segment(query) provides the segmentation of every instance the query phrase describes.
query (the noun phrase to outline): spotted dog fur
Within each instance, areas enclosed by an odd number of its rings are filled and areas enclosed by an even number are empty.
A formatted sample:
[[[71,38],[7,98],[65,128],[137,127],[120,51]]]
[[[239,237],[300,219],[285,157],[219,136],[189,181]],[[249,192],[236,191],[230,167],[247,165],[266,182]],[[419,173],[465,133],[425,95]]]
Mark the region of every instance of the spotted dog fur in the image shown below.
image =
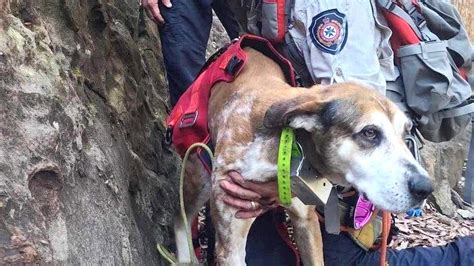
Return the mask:
[[[222,198],[225,194],[219,186],[219,180],[225,179],[228,172],[232,170],[239,171],[246,180],[262,182],[277,179],[277,150],[282,127],[289,126],[296,130],[298,140],[303,146],[313,166],[335,184],[354,186],[378,207],[393,212],[401,212],[420,204],[432,190],[432,185],[426,172],[412,156],[404,143],[403,136],[411,126],[410,121],[395,105],[372,89],[356,83],[342,83],[324,87],[317,86],[307,89],[290,87],[285,81],[284,74],[276,63],[255,50],[246,48],[249,59],[241,74],[231,83],[218,83],[213,87],[210,100],[209,125],[215,150],[212,177],[208,176],[198,159],[192,158],[186,170],[185,192],[187,217],[193,217],[204,203],[210,198],[212,217],[216,230],[216,257],[219,265],[245,265],[245,247],[247,235],[254,219],[238,219],[234,217],[236,210],[223,203]],[[304,265],[323,265],[322,242],[319,223],[313,206],[307,206],[295,197],[288,211],[294,226],[294,234]],[[179,262],[190,262],[182,220],[178,217],[175,224],[175,230]]]

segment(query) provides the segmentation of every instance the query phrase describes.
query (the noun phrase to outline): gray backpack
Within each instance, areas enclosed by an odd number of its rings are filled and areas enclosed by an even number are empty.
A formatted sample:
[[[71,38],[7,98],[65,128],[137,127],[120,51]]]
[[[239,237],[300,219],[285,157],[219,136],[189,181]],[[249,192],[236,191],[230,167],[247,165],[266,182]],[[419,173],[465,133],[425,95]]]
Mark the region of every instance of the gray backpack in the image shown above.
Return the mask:
[[[466,79],[466,75],[471,68],[472,62],[472,49],[466,31],[461,22],[461,18],[454,6],[446,2],[434,0],[404,1],[399,1],[398,5],[390,0],[378,0],[387,21],[395,36],[404,40],[417,38],[419,42],[414,42],[410,44],[402,43],[398,48],[392,43],[393,48],[397,55],[397,64],[401,73],[401,79],[392,84],[388,84],[387,96],[395,102],[413,118],[417,128],[425,139],[435,142],[441,142],[450,140],[461,132],[471,120],[471,115],[474,111],[474,104],[470,103],[471,93],[471,88]]]

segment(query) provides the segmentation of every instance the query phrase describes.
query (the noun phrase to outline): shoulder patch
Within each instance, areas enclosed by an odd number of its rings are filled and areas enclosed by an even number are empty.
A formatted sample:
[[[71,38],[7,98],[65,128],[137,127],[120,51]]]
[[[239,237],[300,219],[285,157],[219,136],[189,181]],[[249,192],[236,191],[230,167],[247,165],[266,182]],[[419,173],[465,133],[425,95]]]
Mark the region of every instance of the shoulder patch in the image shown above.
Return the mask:
[[[312,22],[309,28],[310,37],[314,45],[319,49],[326,53],[335,54],[342,50],[347,40],[348,30],[348,26],[346,21],[344,28],[343,26],[346,15],[340,12],[336,9],[331,9],[320,13],[313,17]]]

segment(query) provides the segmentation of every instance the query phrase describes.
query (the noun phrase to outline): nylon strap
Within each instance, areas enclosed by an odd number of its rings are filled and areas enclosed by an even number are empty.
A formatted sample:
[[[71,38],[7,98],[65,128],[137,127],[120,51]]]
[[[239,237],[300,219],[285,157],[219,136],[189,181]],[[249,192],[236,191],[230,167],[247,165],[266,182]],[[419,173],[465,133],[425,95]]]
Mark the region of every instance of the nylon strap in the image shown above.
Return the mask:
[[[391,0],[377,0],[380,6],[384,8],[388,11],[397,16],[401,18],[407,23],[417,36],[421,41],[423,38],[419,28],[418,27],[414,22],[411,16],[400,7],[397,5]]]
[[[297,147],[296,149],[292,148],[295,146],[294,141],[295,138],[293,129],[289,128],[284,128],[281,134],[278,154],[277,165],[277,170],[278,190],[280,203],[287,206],[291,204],[292,195],[291,192],[291,159],[292,153],[299,152]]]

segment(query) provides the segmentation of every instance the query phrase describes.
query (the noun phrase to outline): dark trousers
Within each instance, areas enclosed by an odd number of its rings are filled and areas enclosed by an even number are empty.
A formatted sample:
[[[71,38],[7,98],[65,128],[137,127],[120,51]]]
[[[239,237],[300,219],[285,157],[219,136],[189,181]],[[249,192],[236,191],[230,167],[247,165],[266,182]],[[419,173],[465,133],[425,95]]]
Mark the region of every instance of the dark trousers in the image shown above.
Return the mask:
[[[458,239],[445,246],[424,248],[424,247],[409,248],[402,250],[388,250],[388,258],[390,266],[452,266],[457,265],[466,266],[470,266],[474,265],[474,236],[469,236]],[[252,266],[263,265],[270,265],[274,266],[279,265],[295,265],[296,261],[295,255],[285,242],[280,236],[274,224],[275,220],[272,213],[267,213],[257,219],[251,228],[247,242],[246,249],[247,254],[246,259],[247,265]],[[327,234],[322,228],[325,265],[332,266],[348,266],[352,265],[369,266],[379,266],[380,255],[378,251],[367,252],[362,249],[347,236],[343,234],[337,235],[333,235]]]
[[[226,0],[180,0],[176,1],[172,1],[173,6],[169,9],[161,5],[160,8],[165,20],[165,24],[159,28],[165,67],[169,84],[170,103],[173,107],[180,97],[196,77],[205,62],[205,53],[212,23],[212,11],[213,9],[222,23],[231,39],[238,37],[239,31],[238,25]]]

